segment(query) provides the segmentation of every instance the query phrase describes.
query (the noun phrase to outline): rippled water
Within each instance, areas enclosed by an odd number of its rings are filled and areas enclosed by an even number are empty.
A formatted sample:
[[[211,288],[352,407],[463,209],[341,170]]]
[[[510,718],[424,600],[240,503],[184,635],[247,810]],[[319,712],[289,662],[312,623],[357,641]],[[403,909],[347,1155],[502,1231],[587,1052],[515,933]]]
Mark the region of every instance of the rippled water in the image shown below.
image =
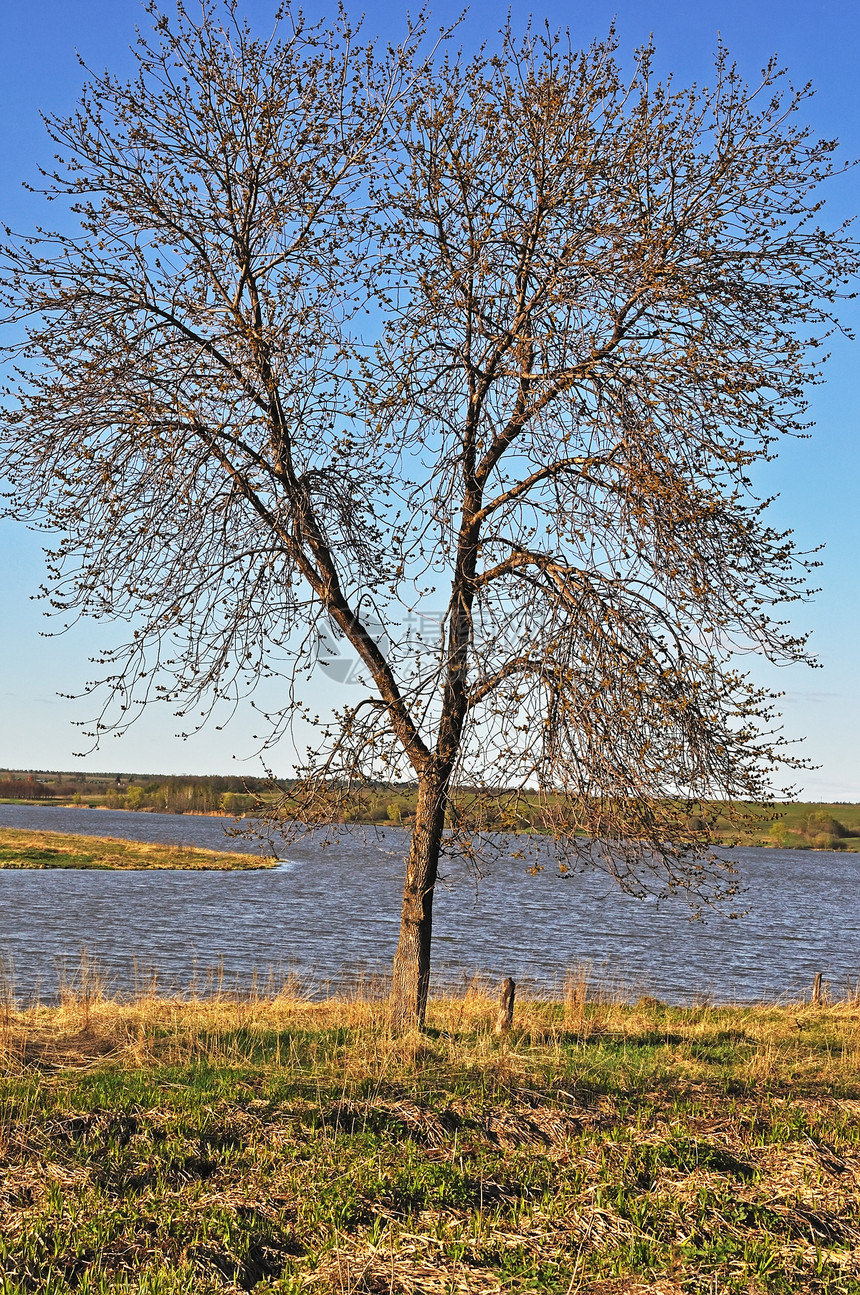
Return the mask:
[[[247,984],[251,976],[295,974],[317,986],[387,969],[396,945],[406,834],[399,829],[346,837],[327,847],[312,836],[284,847],[285,859],[277,869],[242,873],[74,870],[0,871],[0,955],[12,968],[19,998],[56,993],[58,964],[74,963],[82,946],[96,958],[113,987],[128,990],[155,968],[162,986],[184,987],[217,971],[230,983]],[[708,995],[715,1000],[776,998],[807,993],[815,973],[822,970],[837,990],[860,973],[860,908],[856,897],[860,855],[751,849],[733,852],[747,890],[743,904],[750,912],[739,921],[713,915],[704,923],[689,923],[683,902],[641,902],[619,893],[605,876],[593,871],[563,882],[550,869],[535,877],[526,874],[521,861],[503,858],[479,885],[452,864],[437,892],[434,914],[434,983],[459,983],[477,972],[496,978],[507,974],[541,988],[558,987],[569,967],[590,962],[597,976],[673,1002]],[[230,819],[0,805],[0,824],[217,848],[254,850],[252,843],[225,837]]]

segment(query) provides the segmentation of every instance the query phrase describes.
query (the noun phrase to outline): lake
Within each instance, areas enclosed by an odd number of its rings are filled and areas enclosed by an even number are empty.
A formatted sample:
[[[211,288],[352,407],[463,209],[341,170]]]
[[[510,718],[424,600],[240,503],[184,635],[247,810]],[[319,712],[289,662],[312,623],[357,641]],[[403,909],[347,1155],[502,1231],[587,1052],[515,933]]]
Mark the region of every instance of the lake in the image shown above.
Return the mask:
[[[129,992],[155,971],[164,992],[221,977],[227,986],[246,987],[253,979],[294,975],[317,992],[387,971],[396,946],[406,833],[393,827],[324,844],[317,834],[283,846],[283,860],[276,869],[236,873],[160,871],[0,870],[0,957],[19,1001],[56,996],[58,969],[73,967],[84,947],[101,968],[111,989]],[[434,906],[433,979],[436,987],[464,985],[475,973],[497,980],[508,974],[535,990],[557,990],[569,968],[590,963],[596,979],[673,1002],[777,999],[808,994],[815,973],[821,970],[837,994],[860,974],[860,854],[741,848],[733,852],[747,890],[739,906],[750,911],[737,921],[715,914],[691,924],[683,901],[638,901],[619,892],[604,874],[592,871],[562,881],[551,867],[537,876],[527,875],[522,861],[503,857],[479,883],[455,864],[447,864]],[[0,826],[42,829],[253,852],[253,843],[225,836],[232,819],[0,804]]]

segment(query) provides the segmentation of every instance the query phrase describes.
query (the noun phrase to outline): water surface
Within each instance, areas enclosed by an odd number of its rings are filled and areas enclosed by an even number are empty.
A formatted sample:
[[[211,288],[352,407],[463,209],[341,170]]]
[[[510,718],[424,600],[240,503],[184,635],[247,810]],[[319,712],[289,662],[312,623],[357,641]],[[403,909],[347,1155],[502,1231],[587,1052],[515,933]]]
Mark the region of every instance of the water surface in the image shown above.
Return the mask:
[[[396,945],[406,832],[395,828],[346,835],[326,846],[318,835],[282,846],[283,863],[274,870],[246,872],[0,870],[0,956],[13,970],[18,998],[56,993],[58,964],[74,964],[82,946],[97,960],[114,988],[130,990],[155,968],[165,989],[220,974],[230,983],[246,985],[253,976],[294,974],[317,987],[387,970]],[[537,876],[528,875],[521,860],[503,857],[479,884],[457,863],[447,864],[434,907],[434,984],[458,984],[478,973],[497,979],[508,974],[537,988],[557,989],[569,967],[589,962],[599,977],[622,982],[631,991],[679,1002],[707,996],[716,1001],[772,999],[807,994],[815,973],[821,970],[837,990],[860,973],[860,907],[856,899],[860,855],[743,848],[732,853],[744,879],[746,916],[736,921],[716,914],[690,924],[684,901],[638,901],[619,892],[605,875],[593,871],[562,881],[551,867]],[[259,850],[252,841],[227,837],[233,819],[0,804],[0,825],[234,850]]]

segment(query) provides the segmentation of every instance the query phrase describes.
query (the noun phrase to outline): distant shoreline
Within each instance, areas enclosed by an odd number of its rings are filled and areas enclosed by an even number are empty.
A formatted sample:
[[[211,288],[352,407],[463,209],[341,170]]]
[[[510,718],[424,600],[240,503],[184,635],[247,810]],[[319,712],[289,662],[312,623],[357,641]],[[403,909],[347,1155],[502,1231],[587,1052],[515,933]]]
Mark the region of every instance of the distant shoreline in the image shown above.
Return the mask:
[[[717,802],[707,808],[710,838],[705,837],[706,821],[701,815],[689,814],[690,845],[726,848],[742,847],[825,852],[860,853],[860,803],[795,802],[771,807],[777,817],[770,819],[764,813],[755,825],[745,830],[732,822]],[[108,812],[215,818],[250,823],[258,816],[250,806],[222,807],[215,809],[182,806],[174,808],[149,804],[122,805],[101,802],[94,796],[83,803],[74,803],[46,798],[0,798],[0,804],[59,811],[90,810]],[[400,789],[390,804],[385,804],[388,796],[378,793],[377,804],[360,806],[351,817],[332,820],[333,825],[410,829],[415,813],[409,789]],[[529,810],[515,825],[486,820],[479,830],[515,834],[544,834],[544,827]]]

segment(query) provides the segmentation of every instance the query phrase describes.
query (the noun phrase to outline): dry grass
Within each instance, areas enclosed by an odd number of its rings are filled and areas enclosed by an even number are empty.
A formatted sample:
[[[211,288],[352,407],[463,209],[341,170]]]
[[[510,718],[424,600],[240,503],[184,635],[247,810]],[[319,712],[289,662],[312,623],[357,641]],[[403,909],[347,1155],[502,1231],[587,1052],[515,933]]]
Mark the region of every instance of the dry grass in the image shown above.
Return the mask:
[[[486,986],[477,981],[462,994],[431,999],[425,1032],[393,1037],[389,1029],[385,981],[365,983],[364,992],[335,995],[320,1001],[311,997],[296,979],[243,991],[222,990],[168,997],[143,989],[131,997],[109,996],[100,969],[83,950],[78,964],[60,977],[59,1004],[16,1008],[11,984],[0,981],[0,1062],[11,1075],[14,1057],[37,1059],[54,1051],[81,1067],[109,1052],[123,1065],[176,1064],[204,1059],[215,1065],[241,1062],[252,1048],[274,1035],[300,1033],[321,1038],[337,1032],[344,1037],[337,1051],[336,1074],[352,1083],[431,1060],[447,1066],[503,1066],[509,1074],[560,1073],[572,1051],[587,1056],[586,1044],[597,1050],[604,1065],[610,1055],[621,1061],[617,1081],[623,1087],[645,1075],[645,1054],[659,1058],[658,1072],[687,1084],[716,1081],[744,1085],[840,1086],[860,1081],[860,1004],[856,992],[816,1008],[807,1001],[779,1004],[673,1007],[647,996],[632,1004],[590,984],[587,970],[569,974],[563,1002],[518,997],[513,1032],[501,1045],[494,1032],[498,1004]],[[289,1059],[276,1053],[271,1062],[283,1070]],[[82,1038],[80,1054],[75,1058],[70,1039]]]
[[[247,870],[274,866],[275,860],[254,855],[214,851],[187,846],[125,841],[120,839],[7,828],[0,828],[0,868],[188,869],[193,870]]]
[[[513,1035],[501,1041],[492,1033],[497,1004],[479,985],[462,996],[434,999],[426,1033],[392,1038],[381,993],[313,1002],[292,984],[277,993],[115,1001],[99,993],[96,968],[68,980],[59,1004],[17,1010],[7,996],[0,1018],[0,1054],[6,1077],[0,1107],[0,1267],[4,1295],[28,1292],[281,1292],[339,1295],[547,1290],[572,1295],[810,1292],[820,1295],[860,1293],[860,1014],[857,1003],[680,1009],[645,999],[632,1006],[590,990],[585,975],[571,976],[565,1002],[519,1001]]]

